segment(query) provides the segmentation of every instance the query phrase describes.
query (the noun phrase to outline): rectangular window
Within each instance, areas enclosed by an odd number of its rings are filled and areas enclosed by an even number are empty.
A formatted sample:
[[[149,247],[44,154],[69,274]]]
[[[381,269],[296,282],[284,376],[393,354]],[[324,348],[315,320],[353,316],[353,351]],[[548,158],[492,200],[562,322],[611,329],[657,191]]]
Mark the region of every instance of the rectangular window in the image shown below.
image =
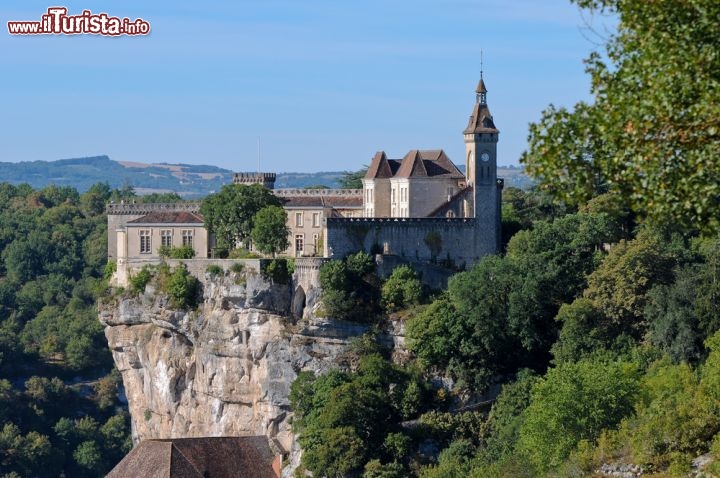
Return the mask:
[[[295,215],[295,223],[296,227],[303,227],[303,213],[301,212],[296,212]]]
[[[319,243],[319,234],[315,233],[317,234],[313,234],[313,243],[314,253],[316,256],[323,252],[318,250],[320,244]]]
[[[313,227],[320,227],[320,214],[319,212],[315,212],[314,214],[313,212]]]
[[[392,203],[395,203],[396,199],[395,197],[396,195],[396,191],[394,187],[391,191],[391,199]]]
[[[172,246],[172,230],[162,230],[160,231],[161,239],[161,246],[170,247]]]
[[[151,230],[139,230],[140,238],[140,254],[150,254],[152,250],[151,247]]]
[[[304,235],[302,234],[297,234],[295,237],[295,248],[296,256],[301,256],[303,252],[304,248]]]
[[[184,246],[188,246],[192,247],[193,245],[193,230],[182,230],[182,245]]]

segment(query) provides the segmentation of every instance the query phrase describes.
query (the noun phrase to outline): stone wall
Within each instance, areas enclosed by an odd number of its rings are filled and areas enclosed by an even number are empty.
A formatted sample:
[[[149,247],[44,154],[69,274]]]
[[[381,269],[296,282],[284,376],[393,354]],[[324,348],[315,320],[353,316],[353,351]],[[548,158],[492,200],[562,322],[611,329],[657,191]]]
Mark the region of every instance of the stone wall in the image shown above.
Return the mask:
[[[424,262],[441,262],[449,260],[457,267],[468,267],[485,256],[497,252],[496,231],[494,227],[481,227],[474,218],[328,218],[327,223],[327,241],[331,259],[339,259],[361,250],[368,252],[396,255],[411,261]]]

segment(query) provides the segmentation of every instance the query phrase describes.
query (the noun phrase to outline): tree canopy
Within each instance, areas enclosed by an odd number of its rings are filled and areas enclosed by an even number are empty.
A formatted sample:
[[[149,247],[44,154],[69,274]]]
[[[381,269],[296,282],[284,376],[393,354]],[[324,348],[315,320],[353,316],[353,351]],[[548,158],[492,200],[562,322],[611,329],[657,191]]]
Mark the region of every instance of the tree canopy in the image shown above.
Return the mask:
[[[247,185],[230,184],[222,187],[221,191],[206,197],[201,204],[200,211],[204,218],[206,227],[210,233],[215,233],[219,246],[232,249],[239,243],[246,243],[251,238],[255,215],[263,208],[269,206],[282,206],[281,200],[273,194],[270,190],[259,184]]]
[[[286,224],[287,216],[285,210],[281,207],[272,205],[265,207],[257,212],[254,218],[254,225],[251,232],[251,236],[256,248],[261,252],[274,255],[285,250],[289,245],[288,239],[289,229]]]
[[[716,27],[720,14],[720,4],[714,0],[673,0],[662,2],[611,0],[574,0],[582,7],[615,13],[619,18],[618,30],[608,39],[604,53],[593,53],[587,61],[587,70],[592,78],[593,104],[579,103],[571,110],[549,106],[539,123],[531,125],[528,150],[521,160],[530,174],[539,180],[542,187],[560,199],[579,205],[600,192],[615,191],[640,216],[654,222],[675,223],[686,228],[711,232],[720,229],[720,47],[720,30]]]

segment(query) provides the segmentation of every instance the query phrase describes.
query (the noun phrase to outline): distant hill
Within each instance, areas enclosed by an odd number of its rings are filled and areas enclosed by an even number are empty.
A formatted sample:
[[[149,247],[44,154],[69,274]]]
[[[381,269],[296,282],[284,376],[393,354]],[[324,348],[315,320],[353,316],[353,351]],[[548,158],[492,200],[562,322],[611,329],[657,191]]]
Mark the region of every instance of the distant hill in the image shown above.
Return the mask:
[[[233,171],[214,166],[160,163],[152,164],[111,160],[107,155],[93,157],[13,163],[0,162],[0,182],[7,182],[15,184],[27,183],[36,188],[42,188],[51,184],[74,187],[82,193],[95,183],[106,182],[113,188],[120,188],[127,184],[131,185],[138,194],[148,194],[154,192],[175,192],[186,198],[200,198],[218,190],[225,184],[232,183]],[[312,186],[338,187],[343,171],[333,172],[301,173],[284,172],[277,173],[276,188],[302,188]],[[506,186],[527,187],[529,180],[519,167],[499,167],[498,174],[506,179]]]

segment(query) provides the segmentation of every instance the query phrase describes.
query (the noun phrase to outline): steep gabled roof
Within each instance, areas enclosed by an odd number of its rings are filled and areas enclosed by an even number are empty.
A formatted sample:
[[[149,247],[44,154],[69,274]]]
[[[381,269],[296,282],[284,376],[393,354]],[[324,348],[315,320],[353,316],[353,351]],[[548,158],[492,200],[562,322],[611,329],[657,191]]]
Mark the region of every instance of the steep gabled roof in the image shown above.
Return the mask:
[[[405,155],[406,156],[402,159],[400,167],[394,177],[400,178],[421,177],[427,177],[428,174],[421,156],[418,150],[412,150]]]
[[[367,179],[388,178],[393,176],[394,172],[388,162],[387,156],[384,151],[379,151],[374,156],[364,178]]]
[[[218,478],[274,478],[278,476],[273,469],[273,463],[275,456],[270,448],[266,437],[256,436],[252,437],[226,437],[147,440],[142,442],[119,462],[106,478]]]

